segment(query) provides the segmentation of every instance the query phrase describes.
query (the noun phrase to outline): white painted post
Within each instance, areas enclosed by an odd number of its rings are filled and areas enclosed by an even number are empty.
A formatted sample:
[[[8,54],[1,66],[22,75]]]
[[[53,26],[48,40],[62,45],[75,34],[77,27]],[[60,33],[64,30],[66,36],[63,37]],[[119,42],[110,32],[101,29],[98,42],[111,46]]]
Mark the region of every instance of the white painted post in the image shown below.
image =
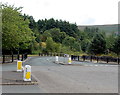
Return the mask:
[[[66,56],[67,57],[69,57],[68,53]]]
[[[23,80],[26,81],[31,81],[31,66],[29,65],[25,65],[24,70]]]
[[[56,56],[56,62],[58,62],[58,56]]]
[[[22,72],[22,61],[17,61],[17,72]]]
[[[71,62],[71,57],[69,57],[68,62],[68,64],[71,64],[72,60]]]

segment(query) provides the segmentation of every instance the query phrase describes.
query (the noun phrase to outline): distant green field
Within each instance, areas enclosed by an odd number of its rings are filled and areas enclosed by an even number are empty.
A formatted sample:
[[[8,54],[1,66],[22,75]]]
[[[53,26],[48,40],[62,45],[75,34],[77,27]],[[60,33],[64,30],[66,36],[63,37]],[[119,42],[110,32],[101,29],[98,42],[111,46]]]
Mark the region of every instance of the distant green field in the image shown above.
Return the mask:
[[[114,32],[114,33],[118,34],[118,24],[113,24],[109,25],[95,25],[83,26],[79,26],[77,27],[81,30],[84,30],[86,28],[84,27],[92,28],[93,27],[98,28],[102,31],[103,31],[109,35],[110,34]]]

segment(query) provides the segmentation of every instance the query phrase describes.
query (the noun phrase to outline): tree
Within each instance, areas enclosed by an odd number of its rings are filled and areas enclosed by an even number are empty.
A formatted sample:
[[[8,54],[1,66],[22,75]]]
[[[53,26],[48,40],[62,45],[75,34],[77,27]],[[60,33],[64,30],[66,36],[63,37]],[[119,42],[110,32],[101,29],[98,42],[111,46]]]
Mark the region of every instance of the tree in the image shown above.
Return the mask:
[[[28,19],[29,21],[29,27],[33,32],[37,27],[37,25],[33,17],[34,16],[30,16],[25,14],[23,16],[24,20]]]
[[[99,28],[93,27],[85,27],[84,32],[88,35],[89,39],[93,39],[94,36],[99,32],[100,32]]]
[[[70,24],[69,22],[60,20],[55,20],[52,18],[50,19],[46,20],[48,19],[42,20],[38,20],[37,24],[38,28],[38,29],[41,34],[45,32],[43,31],[49,30],[55,28],[59,28],[61,32],[62,31],[63,31],[68,35],[74,37],[76,37],[79,32],[78,28],[76,24]]]
[[[55,52],[59,53],[61,50],[61,44],[59,43],[55,43],[51,37],[48,37],[46,41],[46,51],[49,52]]]
[[[87,52],[89,44],[91,43],[91,39],[89,37],[86,32],[82,31],[79,31],[79,33],[77,39],[78,40],[80,49],[84,52]]]
[[[48,37],[52,37],[51,32],[50,34],[49,30],[47,30],[42,34],[41,39],[44,43],[46,41]]]
[[[96,34],[96,35],[93,39],[89,47],[89,53],[94,54],[96,55],[105,53],[106,49],[106,41],[104,37],[101,33],[100,33]]]
[[[59,35],[59,42],[62,43],[62,42],[65,38],[67,36],[65,32],[60,32]]]
[[[90,46],[91,41],[89,39],[85,39],[81,41],[81,48],[83,52],[87,52],[88,48],[89,44]]]
[[[60,36],[60,29],[58,28],[53,28],[49,30],[51,34],[54,41],[56,42],[60,42],[60,40],[61,40],[59,36]]]
[[[77,41],[76,41],[71,45],[73,45],[72,48],[73,46],[73,51],[76,52],[77,51],[81,52],[81,44]]]
[[[33,39],[34,41],[34,37],[31,35],[33,34],[30,28],[29,27],[29,22],[27,18],[25,21],[23,17],[22,17],[20,12],[21,8],[15,8],[14,6],[2,5],[2,32],[3,30],[2,37],[2,45],[3,49],[7,50],[11,50],[12,51],[19,48],[23,49],[27,49],[30,45],[32,41]]]
[[[120,52],[120,36],[119,34],[115,41],[113,46],[113,50],[118,56],[119,58]]]
[[[38,25],[35,21],[33,17],[34,16],[30,16],[25,14],[23,15],[22,15],[24,19],[25,20],[29,20],[29,27],[32,31],[34,34],[34,36],[37,38],[35,39],[39,44],[40,40],[40,35]]]
[[[2,9],[1,11],[2,7],[0,5],[0,56],[2,53]]]
[[[116,38],[116,37],[113,32],[112,34],[107,36],[106,39],[106,46],[108,53],[112,52],[114,48],[113,48]]]
[[[75,42],[76,41],[74,37],[67,36],[63,41],[63,44],[70,47],[71,51],[72,50],[74,49],[74,45],[73,45]]]
[[[61,44],[59,43],[53,43],[54,47],[52,48],[54,48],[54,52],[60,53],[61,51]]]
[[[52,38],[50,37],[48,37],[46,41],[46,48],[47,52],[54,52],[54,42]]]
[[[42,37],[43,41],[46,41],[47,37],[52,37],[53,41],[60,43],[62,43],[62,40],[66,37],[66,33],[65,32],[61,32],[59,28],[53,28],[48,30],[47,30],[43,33]]]

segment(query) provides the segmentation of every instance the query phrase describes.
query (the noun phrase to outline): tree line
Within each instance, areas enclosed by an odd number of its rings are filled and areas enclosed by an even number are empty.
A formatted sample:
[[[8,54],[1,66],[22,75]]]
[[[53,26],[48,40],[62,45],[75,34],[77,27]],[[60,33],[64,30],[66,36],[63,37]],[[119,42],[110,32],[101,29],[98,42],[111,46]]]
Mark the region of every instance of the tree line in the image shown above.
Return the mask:
[[[2,4],[2,45],[3,53],[7,53],[8,51],[12,53],[17,52],[17,53],[21,53],[25,52],[34,54],[35,53],[47,53],[51,52],[58,53],[79,54],[82,53],[96,55],[106,54],[110,54],[114,53],[118,55],[120,54],[120,35],[116,35],[113,33],[109,35],[105,35],[107,34],[98,28],[90,28],[86,27],[83,31],[78,29],[78,27],[75,23],[73,24],[72,24],[67,21],[59,20],[55,20],[54,18],[48,19],[44,19],[36,21],[35,21],[33,16],[31,16],[24,14],[21,13],[22,8],[17,8],[13,6],[4,4],[3,6]]]

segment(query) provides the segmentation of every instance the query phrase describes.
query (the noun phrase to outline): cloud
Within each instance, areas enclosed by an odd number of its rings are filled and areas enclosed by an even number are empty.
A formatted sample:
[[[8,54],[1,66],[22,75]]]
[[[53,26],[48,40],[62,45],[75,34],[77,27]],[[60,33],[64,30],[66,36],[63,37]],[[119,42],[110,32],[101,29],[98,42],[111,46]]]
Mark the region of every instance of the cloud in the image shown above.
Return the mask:
[[[71,22],[69,23],[74,23],[75,21],[78,25],[87,24],[114,24],[118,22],[118,1],[120,0],[4,0],[1,2],[8,2],[9,4],[13,4],[18,7],[22,6],[23,8],[23,13],[25,13],[34,17],[36,21],[39,19],[45,19],[45,18],[49,19],[50,18],[61,19]]]
[[[81,23],[85,25],[87,24],[90,25],[92,24],[96,24],[95,23],[96,20],[93,18],[87,18],[86,20]]]

